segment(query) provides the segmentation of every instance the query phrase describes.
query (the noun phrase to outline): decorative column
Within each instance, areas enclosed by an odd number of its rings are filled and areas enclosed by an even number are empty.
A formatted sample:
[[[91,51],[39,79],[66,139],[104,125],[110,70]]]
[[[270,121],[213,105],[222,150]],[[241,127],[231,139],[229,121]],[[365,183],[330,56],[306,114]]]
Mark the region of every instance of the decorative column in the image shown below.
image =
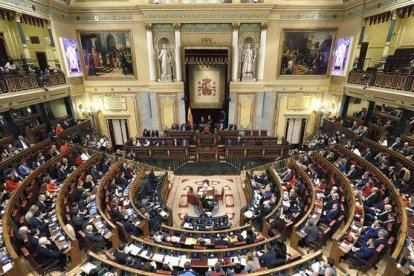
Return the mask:
[[[21,18],[19,13],[16,13],[16,23],[19,35],[23,48],[23,54],[22,58],[29,59],[30,59],[30,53],[27,46],[27,43],[23,28],[23,26],[21,22]]]
[[[348,111],[348,109],[351,97],[346,95],[345,94],[342,100],[342,109],[340,114],[341,117],[345,117],[347,115]]]
[[[265,57],[266,51],[266,38],[268,25],[266,23],[261,25],[260,47],[259,52],[259,56],[257,74],[257,79],[259,80],[263,80],[264,78]]]
[[[397,15],[396,10],[393,10],[391,13],[391,20],[387,36],[386,41],[382,54],[382,58],[380,62],[379,61],[378,69],[379,71],[383,71],[386,61],[386,59],[388,55],[390,42],[391,42],[395,27]]]
[[[232,81],[235,81],[239,79],[238,71],[239,59],[238,39],[239,29],[239,24],[233,24],[232,46]]]
[[[182,74],[181,55],[181,25],[179,24],[174,24],[175,34],[175,61],[176,73],[176,81],[182,81]]]
[[[369,101],[369,105],[368,108],[367,113],[364,120],[365,124],[367,124],[371,122],[372,117],[375,106],[375,102],[373,101]]]
[[[150,79],[151,81],[155,81],[156,80],[155,61],[154,51],[153,42],[152,25],[148,24],[145,26],[146,30],[147,43],[148,53],[149,69]]]
[[[56,49],[55,43],[52,32],[50,24],[50,20],[48,23],[47,29],[48,27],[48,34],[52,51],[53,58],[55,62],[55,66],[56,68],[60,68],[60,64]]]

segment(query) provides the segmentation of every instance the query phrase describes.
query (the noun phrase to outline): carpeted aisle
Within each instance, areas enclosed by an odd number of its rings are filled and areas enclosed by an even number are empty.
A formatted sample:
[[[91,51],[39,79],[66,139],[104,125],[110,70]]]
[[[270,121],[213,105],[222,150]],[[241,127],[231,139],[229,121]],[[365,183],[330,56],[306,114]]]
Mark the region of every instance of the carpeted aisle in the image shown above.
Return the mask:
[[[173,214],[173,220],[174,226],[179,227],[186,214],[193,216],[197,216],[195,207],[187,202],[187,191],[191,185],[196,192],[198,187],[201,186],[205,179],[209,180],[210,184],[215,188],[215,193],[220,195],[222,187],[224,190],[224,198],[223,203],[220,199],[217,204],[213,216],[219,216],[227,214],[231,221],[233,227],[239,225],[240,217],[240,210],[246,203],[246,201],[242,187],[240,176],[218,176],[174,176],[173,185],[168,199],[167,204],[172,210]]]

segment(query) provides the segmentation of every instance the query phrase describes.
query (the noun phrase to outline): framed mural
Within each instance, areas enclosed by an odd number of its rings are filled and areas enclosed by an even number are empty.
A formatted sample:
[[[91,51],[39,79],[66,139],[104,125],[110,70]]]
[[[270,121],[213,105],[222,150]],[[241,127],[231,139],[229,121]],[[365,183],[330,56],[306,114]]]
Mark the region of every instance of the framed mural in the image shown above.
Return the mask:
[[[336,30],[334,29],[289,30],[282,30],[281,51],[280,57],[281,55],[279,74],[285,76],[293,75],[308,76],[327,76],[334,38]]]
[[[111,79],[130,78],[134,78],[136,74],[135,69],[132,36],[130,31],[120,31],[78,31],[78,35],[82,51],[82,61],[84,69],[84,74],[86,79],[91,79],[95,80],[113,78]]]
[[[83,76],[83,73],[80,58],[80,52],[77,41],[74,39],[60,37],[60,42],[63,53],[64,61],[64,65],[67,73],[67,77],[70,78],[79,77]]]
[[[334,53],[333,56],[332,73],[330,74],[337,76],[345,76],[346,72],[346,68],[348,67],[349,56],[350,54],[352,41],[352,37],[342,37],[344,38],[339,38],[336,40]]]
[[[192,65],[190,72],[190,82],[189,86],[190,92],[190,104],[191,108],[223,108],[225,89],[225,74],[225,66],[210,66]]]

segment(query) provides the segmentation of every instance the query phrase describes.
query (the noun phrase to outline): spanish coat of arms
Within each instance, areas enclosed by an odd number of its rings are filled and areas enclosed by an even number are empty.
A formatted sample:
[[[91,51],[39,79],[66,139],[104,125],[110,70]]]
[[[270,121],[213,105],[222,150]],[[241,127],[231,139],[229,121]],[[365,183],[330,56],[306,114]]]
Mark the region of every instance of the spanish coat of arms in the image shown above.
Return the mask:
[[[210,77],[206,77],[201,80],[203,81],[198,81],[198,94],[199,96],[204,95],[210,95],[215,96],[216,94],[216,88],[215,81],[213,81]]]

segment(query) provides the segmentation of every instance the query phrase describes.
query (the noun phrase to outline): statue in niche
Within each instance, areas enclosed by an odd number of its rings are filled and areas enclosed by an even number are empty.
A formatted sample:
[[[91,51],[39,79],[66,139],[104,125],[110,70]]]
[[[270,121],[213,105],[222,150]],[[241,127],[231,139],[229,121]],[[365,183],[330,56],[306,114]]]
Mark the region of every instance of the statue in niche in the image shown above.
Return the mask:
[[[169,45],[163,44],[158,57],[157,58],[160,62],[161,81],[172,81],[172,54],[168,46]]]
[[[252,48],[250,43],[247,43],[242,53],[242,80],[253,80],[254,67],[255,57],[256,59],[256,54]]]

